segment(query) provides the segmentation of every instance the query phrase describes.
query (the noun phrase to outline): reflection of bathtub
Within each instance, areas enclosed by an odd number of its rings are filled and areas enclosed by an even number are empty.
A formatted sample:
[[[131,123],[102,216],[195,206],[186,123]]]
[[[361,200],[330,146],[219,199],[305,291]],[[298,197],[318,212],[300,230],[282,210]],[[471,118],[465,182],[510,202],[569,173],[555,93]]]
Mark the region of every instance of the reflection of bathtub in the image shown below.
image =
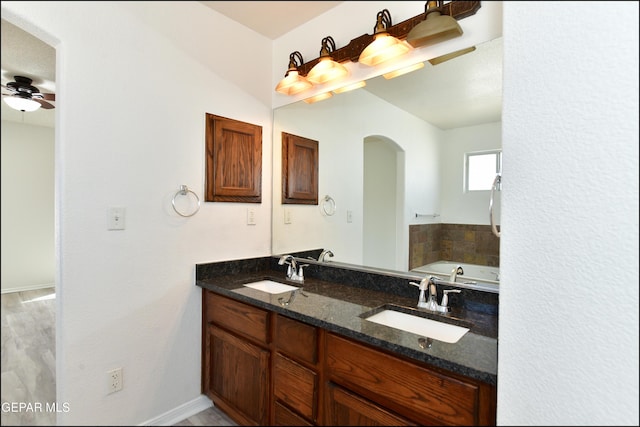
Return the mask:
[[[447,261],[439,261],[415,268],[411,271],[427,274],[431,274],[439,277],[445,280],[448,280],[452,270],[458,266],[462,267],[464,274],[458,276],[457,282],[470,281],[499,284],[499,267],[495,267],[462,263]]]

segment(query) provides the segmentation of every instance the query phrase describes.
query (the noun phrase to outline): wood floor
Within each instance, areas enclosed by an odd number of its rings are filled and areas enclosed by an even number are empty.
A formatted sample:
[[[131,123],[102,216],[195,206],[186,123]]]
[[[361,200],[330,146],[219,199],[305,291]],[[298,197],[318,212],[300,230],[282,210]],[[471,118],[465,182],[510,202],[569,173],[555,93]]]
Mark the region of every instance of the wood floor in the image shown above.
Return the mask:
[[[56,424],[56,411],[46,410],[48,404],[50,408],[55,408],[55,293],[54,288],[1,294],[1,395],[2,401],[1,426],[51,426]],[[237,426],[227,416],[213,406],[174,425],[177,426]],[[19,404],[26,405],[21,410]]]

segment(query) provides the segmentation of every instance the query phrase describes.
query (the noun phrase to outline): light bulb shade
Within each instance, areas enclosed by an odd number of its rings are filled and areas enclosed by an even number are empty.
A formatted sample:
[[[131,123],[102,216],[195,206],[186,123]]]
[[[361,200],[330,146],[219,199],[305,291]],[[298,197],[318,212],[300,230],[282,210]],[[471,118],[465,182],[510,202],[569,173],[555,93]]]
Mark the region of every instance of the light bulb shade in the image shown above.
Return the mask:
[[[277,85],[275,89],[276,91],[285,95],[294,95],[310,88],[314,85],[305,78],[299,74],[298,67],[304,63],[302,56],[298,50],[290,54],[288,69],[284,77]]]
[[[26,112],[30,112],[35,111],[40,108],[41,104],[36,101],[32,99],[19,96],[5,96],[3,99],[7,105],[16,110]]]
[[[384,79],[391,79],[411,72],[420,69],[424,67],[424,62],[418,62],[418,63],[392,71],[387,73],[383,74]]]
[[[307,79],[313,83],[318,84],[324,84],[324,83],[346,77],[349,74],[347,69],[341,64],[335,61],[333,61],[331,57],[327,56],[325,57],[321,57],[318,63],[311,69],[307,75]]]
[[[323,100],[333,97],[331,92],[324,92],[303,100],[305,103],[310,104]]]
[[[366,86],[366,82],[363,80],[338,88],[333,90],[333,93],[338,94],[347,92]]]
[[[374,41],[367,46],[362,52],[359,57],[359,62],[365,65],[371,66],[375,66],[388,61],[400,57],[408,52],[411,48],[396,38],[385,32],[374,35]]]
[[[297,70],[289,70],[286,75],[278,84],[275,89],[276,91],[285,95],[294,95],[310,88],[314,85],[303,76],[301,76]]]
[[[421,47],[433,45],[462,35],[463,31],[456,19],[448,15],[442,15],[439,7],[434,9],[427,9],[426,14],[426,19],[421,22],[411,29],[405,40],[413,47]]]

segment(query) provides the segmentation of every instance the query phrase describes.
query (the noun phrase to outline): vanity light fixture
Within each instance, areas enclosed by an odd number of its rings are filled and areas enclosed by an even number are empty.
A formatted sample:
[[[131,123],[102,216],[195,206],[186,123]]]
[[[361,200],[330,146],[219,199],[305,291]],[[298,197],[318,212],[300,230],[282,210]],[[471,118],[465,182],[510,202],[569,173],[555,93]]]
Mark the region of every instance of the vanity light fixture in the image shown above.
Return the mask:
[[[323,100],[327,99],[333,96],[331,92],[324,92],[305,99],[303,101],[308,104],[310,104]]]
[[[377,13],[377,22],[374,29],[374,41],[369,44],[361,53],[358,60],[362,64],[370,66],[375,66],[382,63],[399,57],[409,52],[411,47],[389,34],[388,29],[391,25],[391,19],[389,10],[385,9]]]
[[[328,36],[322,39],[322,46],[320,52],[319,62],[310,70],[306,77],[310,81],[315,84],[320,84],[346,77],[349,73],[347,69],[341,64],[332,59],[331,52],[335,51],[335,42],[331,36]]]
[[[304,63],[301,53],[298,50],[290,54],[288,69],[283,79],[278,84],[275,89],[276,91],[285,95],[294,95],[312,87],[313,85],[310,81],[299,73],[298,67]]]
[[[30,98],[25,97],[18,95],[11,96],[7,96],[3,97],[3,99],[7,105],[16,110],[24,112],[30,112],[35,111],[41,107],[40,103]]]
[[[421,47],[433,45],[462,35],[463,31],[456,19],[448,15],[442,15],[442,11],[443,1],[440,0],[436,1],[428,1],[425,5],[425,19],[410,30],[405,40],[413,47]]]
[[[363,80],[332,90],[334,94],[338,94],[343,93],[360,88],[366,86],[366,82]]]
[[[395,70],[387,73],[383,74],[384,79],[391,79],[411,72],[420,69],[424,67],[424,62],[420,62],[415,64]]]

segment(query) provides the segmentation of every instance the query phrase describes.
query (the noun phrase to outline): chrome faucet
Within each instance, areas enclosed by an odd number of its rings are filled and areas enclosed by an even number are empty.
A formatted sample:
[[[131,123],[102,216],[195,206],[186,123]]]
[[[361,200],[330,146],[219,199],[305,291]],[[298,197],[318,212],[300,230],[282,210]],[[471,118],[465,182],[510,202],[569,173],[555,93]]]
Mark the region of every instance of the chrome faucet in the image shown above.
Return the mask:
[[[334,253],[330,250],[324,249],[319,256],[318,259],[319,262],[327,262],[327,260],[325,259],[327,256],[332,257],[334,256]]]
[[[443,290],[443,295],[441,304],[438,304],[437,299],[436,276],[430,276],[422,279],[421,283],[410,282],[410,284],[419,287],[420,293],[417,307],[426,309],[435,312],[441,312],[445,313],[450,311],[450,308],[448,304],[448,293],[460,293],[461,289],[449,289]],[[429,291],[428,298],[425,298],[425,292]]]
[[[304,282],[304,273],[303,268],[309,265],[305,264],[298,265],[295,259],[292,255],[284,255],[280,257],[278,264],[281,265],[288,264],[286,275],[287,279],[298,282]]]
[[[455,282],[457,278],[457,275],[463,275],[464,273],[464,271],[461,265],[457,265],[452,271],[450,275],[449,280],[451,282]]]

